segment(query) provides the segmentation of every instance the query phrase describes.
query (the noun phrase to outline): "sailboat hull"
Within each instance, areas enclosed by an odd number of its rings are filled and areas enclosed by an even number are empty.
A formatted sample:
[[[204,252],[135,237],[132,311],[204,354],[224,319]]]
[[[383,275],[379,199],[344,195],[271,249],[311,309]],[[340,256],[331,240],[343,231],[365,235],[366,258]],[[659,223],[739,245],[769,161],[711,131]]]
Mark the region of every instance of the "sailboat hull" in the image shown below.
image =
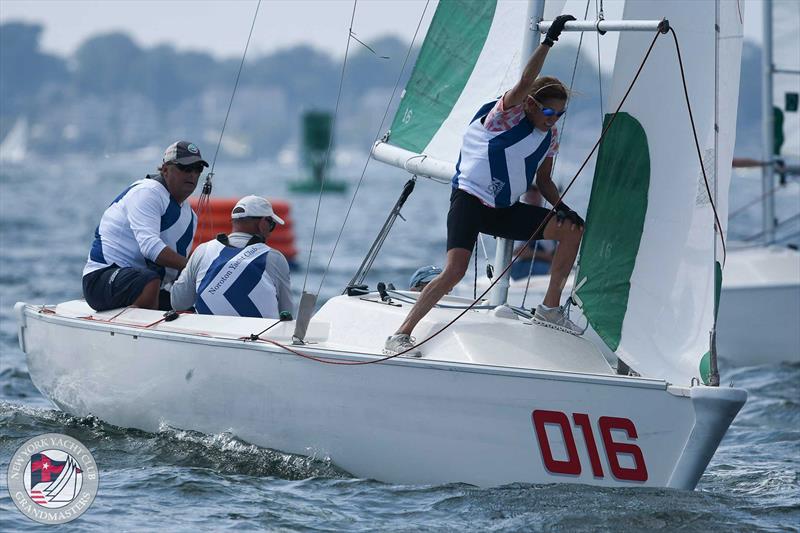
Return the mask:
[[[729,252],[723,280],[717,329],[718,351],[722,358],[739,366],[800,362],[800,300],[800,252],[791,248],[778,246],[757,246],[743,249],[734,249]]]
[[[27,355],[30,375],[38,389],[63,411],[78,416],[94,415],[112,424],[154,432],[165,426],[211,433],[229,432],[251,443],[281,451],[329,459],[355,476],[395,483],[434,484],[460,481],[480,486],[494,486],[515,482],[694,488],[729,425],[747,397],[739,388],[673,387],[660,380],[540,370],[439,360],[400,358],[378,364],[351,366],[321,364],[292,354],[274,345],[182,332],[175,325],[168,331],[61,316],[52,311],[19,303],[17,307],[20,343]],[[308,346],[301,351],[343,362],[377,359],[375,355]],[[157,320],[162,314],[137,310]],[[225,317],[208,317],[204,320],[231,320]]]

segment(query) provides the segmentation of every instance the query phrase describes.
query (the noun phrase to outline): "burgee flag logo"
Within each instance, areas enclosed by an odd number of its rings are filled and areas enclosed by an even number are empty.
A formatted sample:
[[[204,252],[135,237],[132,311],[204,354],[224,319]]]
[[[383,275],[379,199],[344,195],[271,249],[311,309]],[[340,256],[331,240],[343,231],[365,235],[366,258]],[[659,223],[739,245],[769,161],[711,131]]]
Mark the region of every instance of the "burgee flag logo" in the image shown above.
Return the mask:
[[[28,440],[19,448],[10,461],[8,471],[8,487],[11,498],[20,511],[33,520],[41,523],[52,524],[66,523],[79,517],[89,508],[97,492],[98,482],[97,466],[91,453],[83,444],[68,435],[58,434],[45,434]]]

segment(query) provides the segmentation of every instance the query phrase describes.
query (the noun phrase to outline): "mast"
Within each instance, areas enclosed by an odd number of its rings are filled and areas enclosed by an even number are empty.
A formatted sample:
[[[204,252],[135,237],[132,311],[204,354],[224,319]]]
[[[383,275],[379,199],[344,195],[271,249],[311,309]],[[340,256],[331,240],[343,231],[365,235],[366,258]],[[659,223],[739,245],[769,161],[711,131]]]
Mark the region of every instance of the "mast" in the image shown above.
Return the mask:
[[[762,209],[764,242],[773,243],[775,236],[775,203],[772,191],[774,182],[774,171],[772,163],[774,156],[774,122],[773,99],[773,49],[772,34],[773,30],[772,17],[772,0],[763,0],[763,32],[762,55],[762,158],[764,164],[762,168]]]
[[[719,147],[719,95],[720,91],[719,52],[721,26],[720,15],[720,0],[715,0],[715,28],[714,67],[715,71],[714,82],[714,156],[712,173],[713,177],[713,205],[720,205],[717,201],[718,191]],[[717,359],[716,340],[717,311],[719,300],[719,295],[717,289],[717,266],[718,262],[717,247],[718,232],[722,233],[722,228],[717,228],[714,220],[712,233],[713,243],[713,262],[711,266],[713,270],[715,283],[714,300],[714,311],[709,350],[710,354],[709,385],[714,386],[719,386],[719,375]]]
[[[528,25],[522,44],[521,65],[522,69],[538,45],[540,38],[539,22],[543,20],[545,0],[529,0],[526,20]],[[496,271],[503,272],[511,261],[513,250],[513,240],[498,238],[494,262],[496,266]],[[508,293],[510,274],[506,272],[491,290],[489,302],[492,305],[501,305],[506,303]]]

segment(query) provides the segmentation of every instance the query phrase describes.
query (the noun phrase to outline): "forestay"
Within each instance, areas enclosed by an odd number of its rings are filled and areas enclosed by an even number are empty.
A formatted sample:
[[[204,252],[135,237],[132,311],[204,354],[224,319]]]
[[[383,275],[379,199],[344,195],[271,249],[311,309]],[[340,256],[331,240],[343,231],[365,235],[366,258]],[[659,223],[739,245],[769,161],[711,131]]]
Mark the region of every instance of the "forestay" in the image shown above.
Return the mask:
[[[530,29],[527,1],[491,1],[473,2],[454,0],[441,0],[437,8],[410,79],[406,86],[387,141],[377,143],[373,150],[373,156],[380,161],[420,174],[449,180],[453,177],[464,131],[477,110],[484,104],[500,96],[517,82],[524,62],[523,43],[526,31]],[[545,16],[554,16],[564,1],[548,2]]]
[[[718,236],[715,266],[714,215],[701,170],[689,120],[675,47],[671,35],[660,37],[640,77],[602,143],[597,162],[579,268],[577,293],[590,324],[617,355],[641,374],[687,386],[696,377],[707,383],[710,339],[721,277],[722,252]],[[624,19],[668,18],[678,37],[704,166],[721,223],[727,225],[728,189],[735,132],[744,2],[665,2],[644,0],[625,3]],[[653,35],[631,32],[620,34],[609,104],[619,102],[639,67]],[[715,140],[715,45],[718,41],[718,96],[719,136]],[[715,39],[715,9],[719,9],[720,37]]]

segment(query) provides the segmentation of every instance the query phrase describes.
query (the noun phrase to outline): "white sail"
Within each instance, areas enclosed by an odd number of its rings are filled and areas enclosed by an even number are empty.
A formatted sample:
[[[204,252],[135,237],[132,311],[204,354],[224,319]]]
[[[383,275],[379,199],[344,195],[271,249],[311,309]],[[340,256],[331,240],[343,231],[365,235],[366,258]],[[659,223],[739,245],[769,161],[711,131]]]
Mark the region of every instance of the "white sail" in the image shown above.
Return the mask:
[[[27,155],[28,139],[29,131],[28,122],[25,117],[19,117],[10,131],[5,136],[0,144],[0,161],[11,163],[18,163],[25,159]]]
[[[605,139],[598,158],[582,248],[577,292],[589,321],[610,348],[642,375],[663,377],[673,383],[688,384],[695,377],[707,381],[710,339],[721,277],[712,265],[722,263],[721,246],[715,254],[714,214],[703,177],[689,119],[675,47],[671,34],[660,37],[637,83]],[[728,191],[735,130],[743,15],[741,2],[664,2],[644,0],[626,3],[624,19],[667,18],[677,33],[703,162],[719,220],[726,226]],[[639,33],[623,33],[620,37],[610,98],[611,106],[620,101],[640,64],[653,36]],[[715,9],[719,9],[720,36],[715,37]],[[718,105],[719,131],[715,138],[715,105]],[[718,43],[718,72],[715,76],[715,47]],[[715,103],[715,78],[720,86]]]

